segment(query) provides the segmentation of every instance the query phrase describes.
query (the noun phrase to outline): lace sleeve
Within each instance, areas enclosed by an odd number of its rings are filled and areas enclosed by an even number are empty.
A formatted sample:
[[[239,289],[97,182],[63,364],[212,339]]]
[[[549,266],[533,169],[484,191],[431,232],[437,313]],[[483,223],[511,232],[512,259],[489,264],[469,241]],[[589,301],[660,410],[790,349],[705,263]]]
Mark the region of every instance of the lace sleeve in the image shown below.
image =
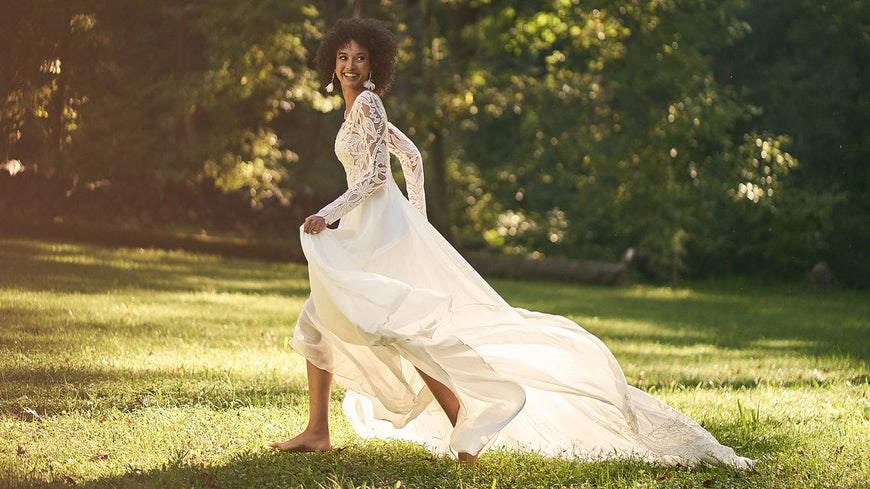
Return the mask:
[[[385,111],[379,97],[372,92],[366,91],[360,94],[349,115],[349,123],[354,125],[354,132],[358,134],[361,140],[359,146],[365,153],[365,162],[363,166],[366,170],[364,175],[354,183],[341,195],[315,214],[322,217],[330,224],[338,220],[370,196],[387,182],[387,177],[390,170],[389,154],[387,143],[388,124]]]
[[[397,128],[393,124],[388,124],[388,147],[390,152],[396,155],[400,162],[404,176],[409,200],[414,207],[425,217],[426,211],[424,180],[424,176],[421,153],[411,140]]]

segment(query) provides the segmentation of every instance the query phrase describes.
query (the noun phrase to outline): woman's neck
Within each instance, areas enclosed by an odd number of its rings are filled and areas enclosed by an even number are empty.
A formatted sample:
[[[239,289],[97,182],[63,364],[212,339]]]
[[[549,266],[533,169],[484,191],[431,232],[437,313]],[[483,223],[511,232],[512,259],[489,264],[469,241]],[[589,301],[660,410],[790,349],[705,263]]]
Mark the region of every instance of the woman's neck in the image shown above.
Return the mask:
[[[344,118],[347,118],[356,98],[363,92],[361,91],[357,91],[347,90],[344,94],[345,103]]]

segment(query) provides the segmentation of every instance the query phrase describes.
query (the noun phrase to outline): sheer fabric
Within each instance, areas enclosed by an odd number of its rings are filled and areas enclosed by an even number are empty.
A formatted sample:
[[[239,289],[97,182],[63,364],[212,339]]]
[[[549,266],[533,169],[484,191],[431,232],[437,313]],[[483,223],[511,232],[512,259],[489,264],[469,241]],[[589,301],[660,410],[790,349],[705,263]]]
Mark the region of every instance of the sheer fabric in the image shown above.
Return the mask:
[[[644,392],[627,385],[618,362],[600,340],[566,318],[512,307],[497,294],[426,220],[422,164],[419,151],[408,138],[388,122],[381,100],[368,90],[358,96],[337,135],[335,149],[347,175],[348,190],[319,212],[329,223],[341,219],[339,227],[314,235],[299,231],[309,267],[311,295],[302,308],[291,346],[317,366],[333,372],[337,383],[347,390],[343,405],[346,416],[359,434],[365,437],[390,437],[417,441],[437,453],[477,453],[492,447],[518,448],[587,459],[634,457],[653,462],[691,465],[702,461],[744,467],[752,462],[724,446],[697,423]],[[461,404],[456,427],[452,426],[417,372],[415,366],[447,386],[456,394]],[[407,183],[410,201],[402,195],[390,173],[389,153],[398,155]]]

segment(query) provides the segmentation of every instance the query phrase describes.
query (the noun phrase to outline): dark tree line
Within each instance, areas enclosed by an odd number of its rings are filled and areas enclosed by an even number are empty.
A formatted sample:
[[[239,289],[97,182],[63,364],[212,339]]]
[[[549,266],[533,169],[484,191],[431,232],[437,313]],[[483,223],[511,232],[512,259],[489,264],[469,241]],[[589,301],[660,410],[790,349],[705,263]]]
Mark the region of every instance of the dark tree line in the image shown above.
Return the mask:
[[[611,0],[592,5],[572,0],[489,2],[474,0],[434,1],[146,0],[3,0],[0,11],[5,47],[0,53],[0,160],[20,160],[31,173],[67,175],[70,182],[130,181],[129,176],[210,183],[227,192],[244,192],[254,207],[268,205],[296,206],[299,216],[341,191],[345,180],[330,148],[340,120],[340,100],[324,93],[310,63],[321,33],[339,17],[362,15],[382,18],[399,36],[399,80],[385,100],[392,119],[420,145],[426,161],[430,218],[451,239],[465,248],[481,248],[505,254],[560,256],[615,260],[629,247],[636,248],[638,268],[650,278],[671,282],[682,276],[747,273],[799,278],[817,261],[827,260],[843,283],[870,284],[870,199],[868,193],[870,6],[859,0],[775,2],[771,0]]]

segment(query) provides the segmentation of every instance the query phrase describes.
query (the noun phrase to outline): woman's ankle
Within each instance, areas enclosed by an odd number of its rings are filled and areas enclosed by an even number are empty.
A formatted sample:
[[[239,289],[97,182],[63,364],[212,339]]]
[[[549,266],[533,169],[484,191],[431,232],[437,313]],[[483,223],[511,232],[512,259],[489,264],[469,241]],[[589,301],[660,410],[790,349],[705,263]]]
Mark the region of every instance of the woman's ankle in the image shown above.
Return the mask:
[[[305,428],[301,434],[305,434],[309,436],[321,438],[330,438],[329,426],[312,426],[310,425]]]
[[[472,455],[468,453],[464,452],[459,452],[458,457],[458,461],[461,463],[475,463],[477,460],[477,455]]]

